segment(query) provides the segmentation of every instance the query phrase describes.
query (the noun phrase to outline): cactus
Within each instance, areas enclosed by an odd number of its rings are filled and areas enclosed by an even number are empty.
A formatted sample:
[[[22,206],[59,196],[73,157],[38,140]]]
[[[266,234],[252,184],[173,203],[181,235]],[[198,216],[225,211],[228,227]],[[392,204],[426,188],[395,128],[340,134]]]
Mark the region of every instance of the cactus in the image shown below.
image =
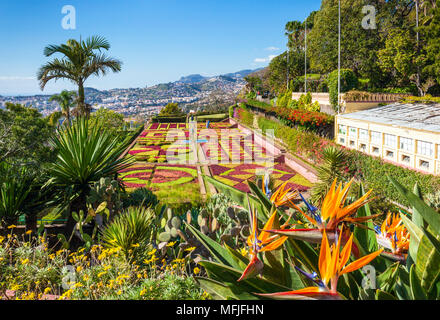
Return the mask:
[[[121,198],[120,187],[119,182],[108,177],[106,178],[102,178],[97,182],[94,183],[86,200],[88,205],[89,209],[96,210],[101,203],[106,202],[106,206],[108,210],[107,214],[109,219],[113,213],[121,211],[123,207],[123,202]]]

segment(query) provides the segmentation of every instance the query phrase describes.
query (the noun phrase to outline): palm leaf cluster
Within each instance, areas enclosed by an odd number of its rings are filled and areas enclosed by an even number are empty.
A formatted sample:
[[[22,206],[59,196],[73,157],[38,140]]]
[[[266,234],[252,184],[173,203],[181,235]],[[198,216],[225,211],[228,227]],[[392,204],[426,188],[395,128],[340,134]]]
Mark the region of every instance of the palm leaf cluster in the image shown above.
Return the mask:
[[[84,41],[80,39],[80,41],[72,39],[68,40],[66,44],[56,45],[49,45],[44,50],[44,56],[49,57],[55,54],[61,54],[62,58],[55,58],[42,66],[39,70],[37,75],[42,91],[48,82],[52,80],[66,79],[78,85],[78,105],[81,115],[86,114],[86,109],[84,87],[85,82],[91,75],[100,76],[104,76],[110,71],[120,73],[122,62],[116,59],[109,57],[101,51],[110,49],[110,44],[105,38],[98,36],[93,36]]]

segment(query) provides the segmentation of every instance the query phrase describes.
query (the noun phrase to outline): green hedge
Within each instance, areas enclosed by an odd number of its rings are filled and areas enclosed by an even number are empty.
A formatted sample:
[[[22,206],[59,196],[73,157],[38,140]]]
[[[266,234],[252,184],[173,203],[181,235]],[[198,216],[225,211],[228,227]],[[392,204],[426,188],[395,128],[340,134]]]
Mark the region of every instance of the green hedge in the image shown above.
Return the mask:
[[[242,123],[247,126],[249,127],[253,127],[254,119],[254,113],[253,113],[247,109],[245,105],[242,104],[238,110],[238,116]]]
[[[228,118],[228,114],[208,114],[206,115],[196,116],[197,121],[201,122],[205,122],[209,120],[211,122],[219,122],[224,120]]]
[[[274,130],[275,137],[281,140],[285,144],[288,151],[301,157],[309,160],[314,164],[318,164],[321,160],[321,155],[323,148],[332,143],[330,140],[323,138],[318,135],[306,130],[294,128],[272,120],[262,117],[257,118],[259,128],[264,132],[268,130]]]
[[[186,115],[184,116],[157,116],[152,118],[152,121],[156,123],[182,123],[186,122]]]

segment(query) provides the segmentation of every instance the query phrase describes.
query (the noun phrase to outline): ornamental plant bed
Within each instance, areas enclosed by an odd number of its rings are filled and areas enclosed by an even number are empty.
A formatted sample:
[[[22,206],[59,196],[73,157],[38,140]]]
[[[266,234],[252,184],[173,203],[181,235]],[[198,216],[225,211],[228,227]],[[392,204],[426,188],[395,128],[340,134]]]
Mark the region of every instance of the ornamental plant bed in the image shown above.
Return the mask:
[[[159,166],[159,165],[155,167],[154,173],[152,177],[150,186],[152,190],[156,190],[167,187],[172,187],[188,183],[198,183],[198,177],[197,170],[195,166],[176,165],[169,165]]]
[[[125,187],[129,189],[147,187],[151,178],[151,175],[153,171],[153,166],[136,164],[132,166],[119,172],[119,176],[122,180]]]
[[[246,182],[248,180],[254,180],[257,172],[257,170],[266,168],[263,164],[251,163],[253,164],[225,164],[211,165],[210,168],[212,174],[215,179],[220,181],[239,190],[246,192],[250,191]],[[279,186],[287,181],[287,188],[291,188],[298,191],[303,192],[307,191],[312,185],[312,183],[291,169],[286,165],[282,163],[277,163],[272,167],[273,171],[271,175],[274,182],[274,188],[280,187]]]

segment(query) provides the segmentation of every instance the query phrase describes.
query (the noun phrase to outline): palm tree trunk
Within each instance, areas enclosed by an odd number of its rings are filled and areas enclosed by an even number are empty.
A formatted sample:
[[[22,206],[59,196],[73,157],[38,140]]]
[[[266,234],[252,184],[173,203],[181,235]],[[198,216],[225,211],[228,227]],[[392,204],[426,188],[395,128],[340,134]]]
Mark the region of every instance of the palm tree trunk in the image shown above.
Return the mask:
[[[82,80],[81,79],[78,83],[78,106],[80,113],[81,116],[84,116],[86,112],[85,107],[85,98],[84,85]]]
[[[70,117],[70,107],[67,107],[66,113],[67,123],[68,121],[68,126],[72,125],[71,124]]]
[[[25,216],[26,230],[29,231],[29,230],[36,231],[37,227],[37,214],[29,214]]]

